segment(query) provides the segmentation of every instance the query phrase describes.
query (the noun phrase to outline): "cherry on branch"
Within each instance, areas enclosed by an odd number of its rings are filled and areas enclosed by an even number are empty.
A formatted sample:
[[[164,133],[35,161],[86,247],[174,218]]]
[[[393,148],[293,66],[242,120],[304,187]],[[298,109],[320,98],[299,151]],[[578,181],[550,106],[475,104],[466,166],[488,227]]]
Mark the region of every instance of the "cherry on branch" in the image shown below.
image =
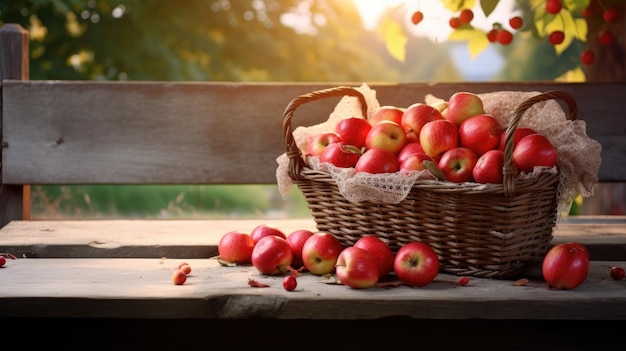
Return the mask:
[[[513,38],[513,37],[512,33],[505,29],[500,29],[497,31],[496,38],[497,42],[501,44],[502,45],[508,45],[512,42]]]
[[[560,31],[555,31],[551,33],[550,33],[548,38],[550,43],[550,44],[555,45],[561,44],[564,40],[565,36],[564,37],[564,32]]]
[[[550,14],[557,14],[561,11],[562,7],[561,1],[559,0],[547,0],[545,10]]]
[[[459,17],[460,22],[463,24],[469,24],[472,20],[474,17],[473,11],[470,9],[463,9],[460,14]]]
[[[617,19],[618,15],[618,13],[616,9],[612,8],[607,8],[607,9],[603,11],[603,20],[607,23],[613,22]]]
[[[424,16],[423,13],[420,11],[416,11],[412,14],[411,21],[414,25],[420,24],[419,23],[423,20]]]
[[[586,65],[591,65],[595,60],[595,54],[593,51],[589,50],[585,50],[581,55],[581,62]]]
[[[509,19],[509,25],[510,25],[512,29],[520,29],[523,25],[523,20],[520,16],[516,16]]]
[[[614,38],[612,32],[611,32],[607,30],[602,30],[598,35],[599,42],[600,44],[605,46],[610,45],[613,43]]]
[[[462,23],[461,22],[459,17],[453,17],[449,19],[449,24],[451,28],[455,29],[461,26]]]

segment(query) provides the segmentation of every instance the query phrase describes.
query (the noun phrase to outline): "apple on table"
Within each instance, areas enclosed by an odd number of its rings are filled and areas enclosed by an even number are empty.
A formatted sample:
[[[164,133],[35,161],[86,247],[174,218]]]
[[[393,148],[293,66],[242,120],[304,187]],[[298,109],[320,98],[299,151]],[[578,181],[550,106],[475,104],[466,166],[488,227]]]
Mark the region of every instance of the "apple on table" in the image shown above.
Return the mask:
[[[261,238],[255,245],[252,252],[251,259],[253,265],[260,273],[268,275],[281,275],[289,271],[293,260],[293,255],[289,244],[286,239],[275,235],[269,235]]]
[[[386,242],[374,235],[367,235],[358,239],[353,246],[368,251],[376,264],[379,275],[379,279],[389,274],[393,269],[393,263],[395,255]]]
[[[335,268],[336,275],[342,284],[355,289],[366,289],[375,286],[379,278],[379,274],[376,263],[369,252],[359,247],[350,246],[344,249],[338,257]]]
[[[227,262],[238,264],[247,264],[251,263],[251,256],[255,243],[251,236],[247,233],[238,231],[231,231],[224,234],[220,239],[218,243],[218,253],[221,259]]]
[[[314,234],[311,230],[303,229],[299,229],[292,232],[288,235],[286,239],[290,246],[292,250],[293,256],[292,264],[293,268],[299,268],[303,266],[302,253],[302,249],[307,239]]]
[[[304,267],[311,273],[315,275],[322,275],[334,272],[337,259],[343,248],[343,246],[339,240],[330,233],[321,231],[323,232],[316,232],[306,240],[302,248],[302,259]]]
[[[394,270],[398,278],[407,285],[414,287],[422,287],[428,285],[435,279],[438,274],[440,265],[438,256],[431,246],[423,242],[410,242],[401,247],[397,252],[394,261]]]
[[[250,236],[256,244],[262,237],[273,235],[278,236],[284,239],[286,238],[285,233],[280,229],[274,225],[270,224],[260,224],[254,227],[250,233]]]

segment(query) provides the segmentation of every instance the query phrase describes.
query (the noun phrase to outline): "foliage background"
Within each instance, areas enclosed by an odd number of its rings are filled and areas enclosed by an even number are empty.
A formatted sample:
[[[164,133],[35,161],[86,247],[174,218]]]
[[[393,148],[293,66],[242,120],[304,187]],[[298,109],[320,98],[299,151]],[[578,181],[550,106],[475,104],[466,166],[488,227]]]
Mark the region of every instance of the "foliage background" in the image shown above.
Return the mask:
[[[401,7],[390,8],[385,16],[392,19],[405,35],[405,58],[396,57],[389,49],[390,33],[381,35],[380,28],[366,30],[353,2],[344,0],[180,0],[176,1],[106,0],[5,0],[0,3],[0,23],[19,23],[30,32],[30,79],[184,81],[387,82],[444,81],[449,82],[474,80],[517,81],[555,80],[576,66],[582,47],[574,45],[559,53],[545,41],[537,41],[531,34],[518,36],[510,46],[494,48],[504,63],[500,70],[487,76],[468,76],[453,58],[452,51],[469,47],[466,41],[435,42],[427,38],[407,35],[410,23],[401,19],[408,9]],[[102,186],[34,186],[32,192],[33,218],[156,217],[309,216],[303,198],[296,192],[285,202],[273,186],[245,186],[235,189],[228,186],[135,186],[118,187]],[[516,6],[526,16],[531,16],[528,3],[523,1]],[[449,5],[475,2],[447,1]]]

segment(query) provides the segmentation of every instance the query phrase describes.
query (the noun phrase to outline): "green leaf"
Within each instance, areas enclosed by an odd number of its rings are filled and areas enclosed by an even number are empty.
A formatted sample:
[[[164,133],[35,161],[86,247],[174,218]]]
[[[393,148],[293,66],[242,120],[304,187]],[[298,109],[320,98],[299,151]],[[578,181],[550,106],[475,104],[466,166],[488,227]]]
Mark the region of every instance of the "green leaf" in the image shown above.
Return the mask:
[[[470,28],[458,29],[452,32],[448,38],[448,40],[453,41],[462,41],[467,42],[468,49],[470,54],[471,58],[474,59],[490,45],[490,44],[484,31],[473,27],[468,27]]]
[[[387,50],[391,56],[401,62],[404,62],[406,57],[406,49],[407,37],[400,24],[390,17],[386,17],[377,29],[385,42]]]
[[[579,82],[585,82],[586,80],[586,76],[583,70],[580,66],[579,66],[574,69],[568,71],[559,77],[556,78],[555,81],[572,83]]]
[[[485,17],[487,17],[494,11],[497,6],[499,2],[499,0],[480,0],[480,5]]]

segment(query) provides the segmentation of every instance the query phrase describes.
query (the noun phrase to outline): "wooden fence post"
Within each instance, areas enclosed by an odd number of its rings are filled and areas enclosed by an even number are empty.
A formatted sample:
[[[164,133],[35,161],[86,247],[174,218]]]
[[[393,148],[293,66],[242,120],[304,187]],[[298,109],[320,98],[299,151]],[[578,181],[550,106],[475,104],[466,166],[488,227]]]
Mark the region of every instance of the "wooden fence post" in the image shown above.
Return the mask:
[[[2,91],[2,81],[6,79],[19,80],[29,80],[29,34],[24,28],[17,24],[6,23],[0,27],[0,94]],[[8,185],[2,184],[0,187],[0,228],[13,220],[30,219],[30,186],[14,185]],[[0,121],[2,121],[2,99],[0,95]],[[6,147],[4,140],[2,140],[0,151]],[[0,123],[0,136],[3,136],[2,132]]]

